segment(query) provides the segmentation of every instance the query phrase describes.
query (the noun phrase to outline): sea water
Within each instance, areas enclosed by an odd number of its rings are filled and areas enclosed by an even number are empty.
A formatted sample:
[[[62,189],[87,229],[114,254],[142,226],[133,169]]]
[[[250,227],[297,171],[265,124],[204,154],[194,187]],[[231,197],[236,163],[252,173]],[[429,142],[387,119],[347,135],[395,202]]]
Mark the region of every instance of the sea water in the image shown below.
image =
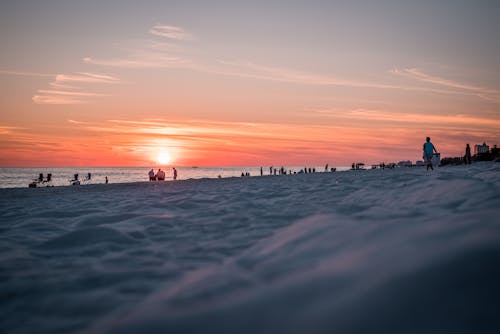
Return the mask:
[[[0,188],[19,188],[27,187],[33,181],[38,179],[41,172],[46,180],[48,172],[52,174],[52,182],[48,183],[41,183],[40,186],[66,186],[71,185],[70,180],[73,180],[75,174],[79,174],[79,180],[84,184],[96,184],[105,183],[106,177],[109,183],[121,183],[149,181],[148,173],[151,168],[145,167],[32,167],[26,168],[0,168]],[[209,178],[216,178],[239,177],[243,174],[249,173],[251,177],[260,175],[260,167],[246,167],[176,167],[178,174],[177,180]],[[166,173],[166,180],[173,180],[173,170],[170,166],[162,168]],[[284,167],[287,172],[298,172],[305,167]],[[263,175],[269,175],[271,172],[268,166],[263,168]],[[324,171],[324,167],[306,167],[320,171]],[[276,167],[275,165],[272,172],[274,175],[274,168],[278,169],[277,174],[282,166]],[[337,170],[347,170],[347,167],[338,167]],[[88,173],[92,174],[90,180],[86,180]],[[154,170],[155,174],[159,168],[155,168]]]

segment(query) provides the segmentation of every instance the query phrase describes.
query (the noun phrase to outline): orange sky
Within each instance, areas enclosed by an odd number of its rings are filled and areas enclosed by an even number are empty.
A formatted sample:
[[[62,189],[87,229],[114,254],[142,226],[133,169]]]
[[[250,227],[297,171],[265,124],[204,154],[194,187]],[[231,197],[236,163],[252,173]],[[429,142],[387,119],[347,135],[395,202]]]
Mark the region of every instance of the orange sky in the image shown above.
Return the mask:
[[[428,135],[443,156],[462,156],[466,144],[500,144],[500,89],[499,48],[487,38],[493,21],[477,19],[473,25],[462,20],[463,8],[435,5],[392,6],[388,14],[381,5],[367,17],[367,9],[351,5],[336,9],[323,3],[313,8],[298,4],[284,8],[261,4],[251,7],[240,4],[198,8],[166,2],[149,6],[139,3],[124,5],[118,12],[107,2],[96,12],[73,1],[52,8],[50,0],[44,10],[36,5],[30,9],[13,3],[0,5],[2,55],[0,59],[0,166],[149,166],[156,164],[159,152],[169,152],[173,165],[198,166],[323,165],[348,166],[353,162],[377,163],[421,159],[421,146]],[[485,19],[499,8],[468,8]],[[91,23],[79,15],[83,11],[96,17]],[[433,25],[445,27],[446,32],[431,29]],[[425,13],[427,22],[417,20]],[[254,14],[253,20],[247,19],[249,11]]]

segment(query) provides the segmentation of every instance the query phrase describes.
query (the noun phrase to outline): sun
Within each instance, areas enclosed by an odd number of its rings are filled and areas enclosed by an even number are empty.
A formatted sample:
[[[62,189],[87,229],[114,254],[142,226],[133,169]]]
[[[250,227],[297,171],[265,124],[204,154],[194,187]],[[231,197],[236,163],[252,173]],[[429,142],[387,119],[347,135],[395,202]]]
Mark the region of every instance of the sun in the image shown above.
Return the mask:
[[[157,162],[161,165],[166,165],[170,163],[171,159],[170,153],[163,151],[159,153],[157,157]]]

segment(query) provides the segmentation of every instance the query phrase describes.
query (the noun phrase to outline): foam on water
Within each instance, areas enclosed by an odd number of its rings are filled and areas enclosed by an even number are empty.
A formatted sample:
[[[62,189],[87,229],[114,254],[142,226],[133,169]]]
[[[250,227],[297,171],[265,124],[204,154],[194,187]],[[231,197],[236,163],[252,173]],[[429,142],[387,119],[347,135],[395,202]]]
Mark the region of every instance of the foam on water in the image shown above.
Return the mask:
[[[419,168],[326,174],[310,174],[255,178],[207,179],[176,182],[96,185],[39,189],[0,189],[0,327],[4,333],[58,333],[79,332],[102,333],[198,333],[320,333],[399,332],[480,333],[497,332],[500,328],[500,267],[500,226],[498,222],[500,198],[500,164],[483,163],[465,167],[440,168],[431,173]]]

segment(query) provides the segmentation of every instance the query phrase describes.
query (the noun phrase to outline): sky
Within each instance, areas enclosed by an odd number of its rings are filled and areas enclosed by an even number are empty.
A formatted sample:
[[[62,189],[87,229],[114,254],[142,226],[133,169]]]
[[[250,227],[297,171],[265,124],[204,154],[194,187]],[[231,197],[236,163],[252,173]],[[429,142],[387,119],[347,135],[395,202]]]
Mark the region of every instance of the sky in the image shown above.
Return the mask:
[[[374,163],[422,160],[422,145],[428,135],[443,157],[463,156],[466,143],[500,145],[500,2],[491,0],[355,1],[260,1],[205,1],[17,0],[0,2],[0,166],[226,166],[311,165],[350,166],[352,162]]]

